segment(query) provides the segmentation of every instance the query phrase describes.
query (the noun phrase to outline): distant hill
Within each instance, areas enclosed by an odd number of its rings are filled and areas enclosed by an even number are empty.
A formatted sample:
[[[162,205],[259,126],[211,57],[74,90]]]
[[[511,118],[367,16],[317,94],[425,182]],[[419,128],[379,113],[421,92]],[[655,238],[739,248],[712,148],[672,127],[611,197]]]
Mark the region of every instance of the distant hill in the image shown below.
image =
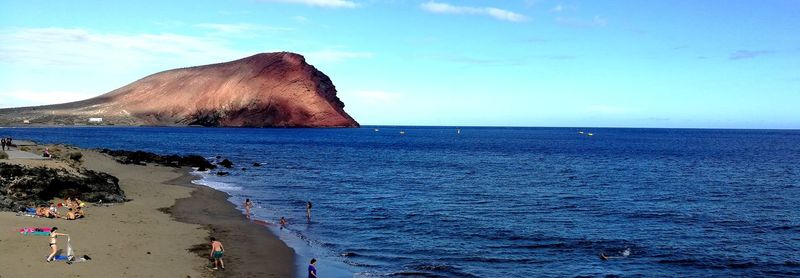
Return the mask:
[[[151,75],[108,93],[86,100],[62,104],[28,107],[0,109],[0,125],[14,125],[33,124],[56,125],[93,124],[181,126],[194,125],[228,127],[359,127],[358,123],[344,111],[344,104],[336,95],[336,89],[329,77],[306,62],[303,56],[293,53],[281,52],[277,53],[264,53],[229,62],[186,68],[169,70]]]

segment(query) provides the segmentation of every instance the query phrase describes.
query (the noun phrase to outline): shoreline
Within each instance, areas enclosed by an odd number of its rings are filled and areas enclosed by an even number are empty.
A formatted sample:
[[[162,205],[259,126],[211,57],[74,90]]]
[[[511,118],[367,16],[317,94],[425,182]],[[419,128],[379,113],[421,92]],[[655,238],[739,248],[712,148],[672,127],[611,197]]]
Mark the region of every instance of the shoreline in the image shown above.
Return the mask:
[[[214,273],[221,277],[295,277],[295,252],[267,228],[247,220],[243,214],[228,199],[231,195],[204,185],[198,185],[190,182],[198,178],[189,171],[183,168],[184,175],[166,183],[192,188],[191,196],[175,200],[175,204],[169,208],[169,214],[177,221],[185,223],[201,225],[209,231],[209,235],[215,237],[222,242],[227,250],[238,250],[238,252],[226,252],[225,257],[226,271]],[[210,245],[206,242],[192,247],[192,252],[207,259]]]
[[[13,212],[0,212],[0,228],[6,232],[0,234],[0,244],[12,252],[0,257],[0,277],[43,277],[47,276],[98,277],[113,273],[129,277],[296,277],[295,252],[265,227],[248,221],[227,198],[227,194],[209,187],[191,183],[198,177],[190,173],[191,169],[153,165],[124,165],[116,162],[114,158],[94,150],[80,149],[84,156],[82,167],[115,176],[130,201],[126,202],[87,207],[87,218],[74,221],[18,216]],[[23,227],[48,227],[57,226],[61,232],[70,234],[72,246],[77,256],[88,255],[93,259],[84,263],[68,265],[62,262],[46,263],[43,258],[49,253],[46,236],[25,236],[15,231]],[[211,271],[210,267],[208,239],[211,235],[217,237],[225,246],[225,271]],[[32,160],[14,159],[0,162],[36,166]],[[59,249],[65,252],[66,239],[58,238]]]

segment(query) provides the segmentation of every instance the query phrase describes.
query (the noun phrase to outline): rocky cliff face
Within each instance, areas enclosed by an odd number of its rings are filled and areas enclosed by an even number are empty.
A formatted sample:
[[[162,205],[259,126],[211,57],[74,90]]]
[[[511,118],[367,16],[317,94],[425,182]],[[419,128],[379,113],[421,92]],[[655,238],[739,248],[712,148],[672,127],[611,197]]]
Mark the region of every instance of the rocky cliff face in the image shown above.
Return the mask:
[[[259,54],[231,62],[171,70],[151,75],[103,95],[87,100],[70,103],[46,106],[0,109],[0,125],[39,124],[89,124],[89,118],[103,118],[99,124],[184,126],[189,125],[238,127],[357,127],[358,123],[344,111],[344,104],[336,95],[336,89],[329,77],[306,62],[303,56],[294,53],[283,52]]]
[[[51,200],[55,197],[75,196],[82,200],[93,202],[122,202],[126,199],[124,193],[119,186],[117,178],[110,175],[81,168],[75,174],[63,169],[40,167],[30,167],[11,164],[0,163],[0,211],[19,211]]]

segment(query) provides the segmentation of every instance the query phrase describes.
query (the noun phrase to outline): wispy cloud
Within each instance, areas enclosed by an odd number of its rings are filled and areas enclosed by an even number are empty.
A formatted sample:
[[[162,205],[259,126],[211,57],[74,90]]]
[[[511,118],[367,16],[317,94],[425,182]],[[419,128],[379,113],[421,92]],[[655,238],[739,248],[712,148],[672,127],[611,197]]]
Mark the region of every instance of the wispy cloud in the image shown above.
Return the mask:
[[[589,20],[585,19],[570,17],[556,17],[556,23],[563,26],[580,28],[584,28],[603,27],[607,25],[609,21],[605,18],[600,16],[595,16]]]
[[[757,57],[771,54],[775,53],[775,51],[769,50],[739,50],[730,54],[729,59],[732,60],[740,60],[756,58]]]
[[[284,3],[295,4],[301,4],[309,6],[328,8],[354,8],[359,6],[359,4],[353,1],[345,0],[259,0],[262,2]]]
[[[493,7],[481,7],[459,6],[438,2],[431,1],[421,4],[420,7],[424,10],[432,13],[441,14],[456,14],[479,15],[489,16],[499,20],[514,22],[519,22],[526,21],[527,17],[521,14],[506,10]]]
[[[57,103],[62,103],[86,99],[96,96],[97,92],[79,92],[57,91],[41,91],[22,90],[18,91],[14,91],[0,92],[0,96],[4,96],[0,100],[0,108],[43,105]]]
[[[252,32],[273,31],[288,31],[292,30],[291,28],[281,27],[277,27],[264,25],[244,23],[234,24],[208,23],[202,23],[200,24],[196,24],[195,26],[200,28],[212,30],[219,33],[229,34],[248,33]]]
[[[222,61],[244,56],[248,54],[230,48],[221,40],[209,37],[197,37],[174,34],[126,34],[104,33],[75,28],[16,28],[12,29],[0,29],[0,63],[15,63],[31,66],[63,66],[67,67],[84,66],[127,67],[156,62],[170,64],[168,61],[172,61],[176,64],[198,64]]]
[[[369,52],[354,52],[350,51],[330,50],[321,50],[317,51],[311,51],[302,53],[311,63],[318,62],[339,62],[344,60],[370,58],[374,56],[374,54]]]
[[[572,5],[558,4],[557,5],[550,9],[549,11],[553,13],[560,13],[565,12],[572,11],[576,9],[576,7]]]
[[[292,20],[299,23],[306,23],[310,20],[309,19],[303,16],[294,16],[293,15]]]

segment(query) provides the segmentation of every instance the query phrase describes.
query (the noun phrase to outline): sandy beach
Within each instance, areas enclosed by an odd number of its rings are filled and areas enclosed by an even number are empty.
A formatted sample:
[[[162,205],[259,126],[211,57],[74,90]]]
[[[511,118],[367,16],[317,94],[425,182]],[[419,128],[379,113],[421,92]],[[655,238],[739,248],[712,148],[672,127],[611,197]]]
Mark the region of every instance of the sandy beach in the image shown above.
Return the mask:
[[[227,199],[227,195],[209,188],[192,185],[189,170],[154,165],[140,166],[119,164],[110,157],[91,150],[81,150],[83,157],[82,166],[92,170],[104,172],[119,178],[120,186],[131,201],[107,206],[88,205],[87,218],[74,221],[18,216],[13,212],[0,212],[0,244],[5,252],[0,258],[0,277],[259,277],[295,277],[294,252],[267,230],[246,220]],[[70,235],[73,250],[77,256],[88,255],[91,261],[69,265],[63,262],[44,262],[49,252],[47,236],[23,235],[17,231],[23,227],[48,227],[59,226],[59,231]],[[208,236],[214,236],[225,244],[225,271],[212,271],[208,258]],[[28,165],[50,166],[47,161],[18,159],[0,162]],[[66,239],[59,238],[59,249],[64,249]]]

